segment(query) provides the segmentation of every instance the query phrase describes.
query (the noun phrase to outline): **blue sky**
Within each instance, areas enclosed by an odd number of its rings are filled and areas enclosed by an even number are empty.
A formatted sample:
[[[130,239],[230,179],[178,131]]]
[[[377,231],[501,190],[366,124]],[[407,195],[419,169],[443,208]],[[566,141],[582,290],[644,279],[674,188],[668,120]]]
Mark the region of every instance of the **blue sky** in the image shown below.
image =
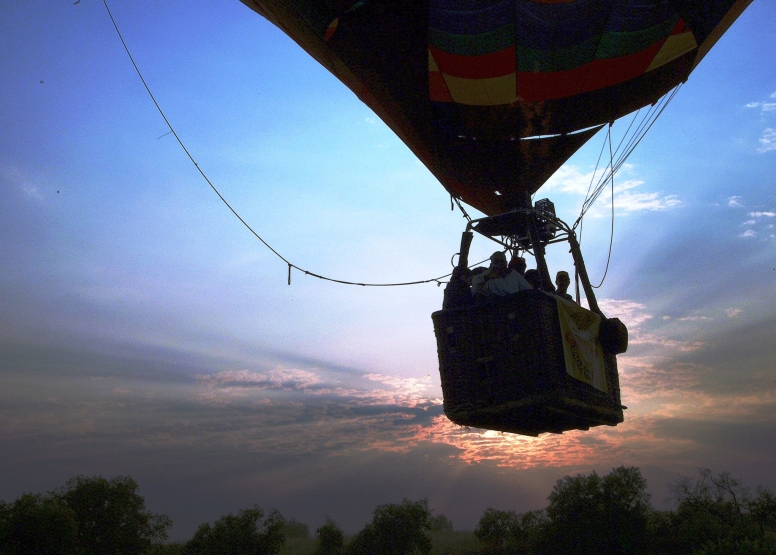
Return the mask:
[[[441,306],[442,290],[434,284],[399,288],[346,287],[295,274],[288,287],[286,266],[253,238],[220,202],[176,144],[132,68],[100,1],[25,1],[0,5],[0,450],[0,500],[57,487],[76,474],[132,475],[151,508],[174,518],[173,538],[184,539],[202,522],[256,503],[318,526],[327,514],[355,533],[377,504],[427,496],[433,509],[451,517],[457,528],[472,529],[485,507],[524,510],[542,507],[554,481],[567,474],[637,464],[647,476],[656,506],[670,507],[666,483],[701,466],[732,471],[750,484],[775,488],[776,440],[776,308],[776,43],[773,39],[776,1],[756,0],[704,59],[615,179],[615,229],[611,268],[599,296],[607,314],[620,316],[631,329],[631,348],[619,360],[627,422],[617,427],[533,439],[457,428],[443,418],[431,313]],[[442,187],[371,111],[283,34],[237,0],[112,3],[110,7],[156,99],[203,170],[245,219],[292,263],[321,274],[362,283],[428,279],[447,273],[465,223]],[[564,220],[575,220],[604,138],[599,134],[577,153],[543,188]],[[586,221],[582,246],[592,278],[598,282],[606,265],[611,207],[605,192]],[[549,255],[551,271],[572,268],[563,248]],[[473,257],[487,257],[490,245],[475,241]],[[617,138],[628,124],[620,121],[612,130]]]

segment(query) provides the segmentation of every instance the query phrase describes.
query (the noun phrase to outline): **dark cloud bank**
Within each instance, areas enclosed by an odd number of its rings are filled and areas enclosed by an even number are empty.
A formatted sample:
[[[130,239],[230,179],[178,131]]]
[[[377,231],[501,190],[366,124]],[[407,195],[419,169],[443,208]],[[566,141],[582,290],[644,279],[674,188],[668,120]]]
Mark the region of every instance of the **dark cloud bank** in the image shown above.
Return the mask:
[[[308,361],[273,359],[252,368],[237,363],[158,348],[76,342],[44,345],[5,341],[0,346],[0,477],[0,498],[9,500],[25,491],[43,491],[57,487],[76,474],[130,475],[139,482],[151,510],[169,514],[176,522],[172,534],[177,539],[187,538],[200,523],[257,503],[317,526],[328,514],[352,533],[362,526],[376,504],[428,497],[432,508],[451,517],[458,528],[473,528],[486,506],[522,511],[542,507],[554,481],[569,473],[603,471],[622,464],[640,466],[648,479],[656,506],[669,504],[666,483],[703,465],[735,473],[751,485],[776,486],[771,470],[776,460],[776,386],[768,337],[773,337],[776,320],[741,328],[735,337],[719,337],[705,347],[631,367],[623,364],[623,379],[634,395],[625,425],[533,439],[456,428],[443,418],[438,393],[423,380],[394,378]],[[635,347],[634,361],[650,358]]]

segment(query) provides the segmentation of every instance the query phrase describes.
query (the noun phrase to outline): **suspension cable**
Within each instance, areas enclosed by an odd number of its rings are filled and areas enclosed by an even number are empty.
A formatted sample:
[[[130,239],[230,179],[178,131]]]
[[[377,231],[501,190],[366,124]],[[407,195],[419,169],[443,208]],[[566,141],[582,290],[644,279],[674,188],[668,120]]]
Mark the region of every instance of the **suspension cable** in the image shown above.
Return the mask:
[[[614,221],[615,217],[614,204],[614,174],[612,171],[611,176],[611,222],[610,241],[609,246],[606,266],[604,274],[599,284],[597,285],[590,285],[595,289],[600,288],[603,284],[607,276],[611,258],[614,230]],[[607,133],[608,137],[610,156],[610,168],[613,163],[613,158],[611,138],[611,123]]]
[[[106,0],[102,0],[114,28],[134,68],[147,92],[161,116],[180,146],[199,173],[223,203],[251,234],[257,238],[261,243],[288,266],[288,285],[291,285],[291,270],[295,269],[309,276],[331,282],[347,285],[356,285],[364,287],[385,287],[415,285],[435,282],[439,286],[442,279],[449,277],[451,273],[429,279],[395,283],[364,283],[330,278],[302,268],[291,262],[276,250],[266,241],[244,220],[219,191],[200,167],[175,130],[151,91],[132,55],[111,12]],[[459,203],[457,198],[455,200],[467,220],[471,220]]]
[[[598,183],[591,194],[585,200],[579,217],[572,227],[575,229],[581,224],[584,216],[592,206],[600,195],[610,180],[611,174],[615,173],[619,170],[660,116],[671,101],[675,96],[683,84],[680,84],[650,107],[625,145],[622,152],[618,153],[619,147],[622,143],[622,140],[613,154],[619,154],[616,160],[604,174],[599,178]]]

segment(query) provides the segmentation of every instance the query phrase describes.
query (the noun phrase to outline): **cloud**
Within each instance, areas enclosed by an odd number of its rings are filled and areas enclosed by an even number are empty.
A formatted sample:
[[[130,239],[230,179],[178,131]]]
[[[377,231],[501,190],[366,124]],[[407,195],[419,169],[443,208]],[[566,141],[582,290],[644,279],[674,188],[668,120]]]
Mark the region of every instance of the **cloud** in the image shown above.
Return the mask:
[[[758,152],[763,153],[771,151],[776,149],[776,129],[772,128],[766,128],[763,132],[759,140],[760,146],[757,150]]]
[[[759,139],[760,146],[757,148],[757,152],[764,153],[771,151],[776,150],[776,129],[769,127],[764,129]],[[758,101],[754,101],[746,104],[746,108],[760,108],[760,114],[776,113],[776,102]],[[773,93],[769,96],[772,99],[776,98]]]
[[[761,113],[776,111],[776,102],[770,102],[754,101],[746,104],[745,107],[748,108],[761,108]],[[772,95],[770,98],[774,98]]]
[[[432,384],[430,377],[416,378],[404,378],[374,373],[349,376],[347,385],[326,377],[322,371],[314,368],[304,369],[278,367],[269,371],[229,370],[198,376],[198,382],[206,388],[198,392],[201,399],[214,403],[229,403],[240,399],[257,402],[286,398],[305,403],[314,402],[312,398],[318,397],[353,406],[413,407],[441,405],[441,400],[429,391]],[[381,387],[370,387],[376,381]]]
[[[615,176],[614,201],[615,208],[622,213],[626,214],[644,211],[662,211],[678,207],[682,204],[677,195],[663,195],[658,192],[638,192],[634,190],[643,185],[645,181],[638,179],[622,179],[622,175],[632,171],[634,166],[625,164]],[[605,174],[606,169],[600,169],[595,172],[582,173],[578,167],[571,165],[564,165],[543,186],[544,192],[553,190],[565,193],[585,197],[596,185]],[[611,194],[603,193],[596,202],[598,210],[590,210],[589,215],[602,215],[605,210],[611,208]]]
[[[741,314],[742,310],[738,308],[730,308],[726,309],[726,315],[730,318],[738,318]]]
[[[315,373],[303,370],[278,368],[267,372],[257,372],[249,370],[224,371],[211,375],[202,375],[198,380],[210,388],[217,387],[223,389],[231,389],[235,388],[244,389],[250,388],[258,390],[282,390],[303,391],[321,386],[321,380]]]
[[[3,165],[0,169],[0,178],[16,187],[28,198],[38,201],[43,201],[44,197],[36,179],[28,173],[17,167],[8,165]]]
[[[773,228],[773,224],[767,224],[761,219],[766,218],[772,218],[776,217],[776,212],[772,211],[753,211],[748,213],[749,217],[752,218],[741,223],[740,226],[757,226],[759,223],[759,231],[763,232],[763,236],[768,234],[767,230]],[[754,229],[749,229],[738,235],[742,238],[751,238],[757,236],[758,232]]]
[[[620,195],[615,195],[615,199],[614,203],[616,208],[628,213],[640,211],[663,211],[680,206],[682,203],[677,195],[670,195],[662,196],[658,193],[633,193],[627,192]],[[611,206],[611,201],[605,205]]]
[[[732,196],[728,198],[728,206],[732,208],[741,207],[744,205],[741,202],[742,197],[740,196]]]
[[[629,300],[601,299],[599,305],[604,314],[608,317],[616,317],[623,321],[632,333],[644,323],[654,317],[646,312],[646,307],[644,304]]]
[[[651,357],[621,356],[617,358],[620,371],[620,382],[624,397],[628,397],[633,402],[656,397],[666,397],[685,390],[693,388],[703,383],[703,378],[711,373],[711,368],[700,364],[689,362],[680,362],[671,358],[650,356]]]
[[[686,353],[696,351],[704,346],[706,342],[694,339],[686,340],[669,337],[663,334],[645,331],[646,324],[653,320],[653,315],[648,312],[646,305],[630,300],[601,299],[599,304],[603,313],[610,317],[616,317],[622,320],[628,328],[629,338],[629,345],[633,346],[656,347],[665,352],[677,352]],[[710,317],[696,316],[677,319],[678,321],[689,322],[714,320]],[[671,316],[663,316],[661,321],[666,322],[672,320]]]

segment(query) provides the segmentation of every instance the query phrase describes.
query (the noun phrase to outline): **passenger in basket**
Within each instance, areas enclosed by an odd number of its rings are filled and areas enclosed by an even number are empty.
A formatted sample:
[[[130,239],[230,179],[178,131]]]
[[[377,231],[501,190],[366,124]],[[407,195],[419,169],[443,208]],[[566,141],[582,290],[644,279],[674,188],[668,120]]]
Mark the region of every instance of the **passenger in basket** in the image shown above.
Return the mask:
[[[534,269],[530,269],[525,272],[525,278],[530,285],[533,289],[542,290],[541,283],[541,278],[538,270]]]
[[[520,275],[524,276],[527,267],[525,259],[521,257],[514,256],[510,261],[507,267],[509,271],[510,270],[515,269]]]
[[[555,294],[568,300],[574,302],[572,296],[566,292],[571,282],[569,275],[566,271],[559,271],[556,275],[555,283],[557,288]]]
[[[465,267],[456,267],[453,271],[450,280],[444,290],[443,305],[443,309],[465,308],[471,306],[473,302],[472,292],[470,286],[472,278],[472,271]]]
[[[531,289],[531,285],[526,280],[516,269],[509,269],[507,263],[506,257],[503,252],[497,251],[490,256],[490,265],[487,271],[474,276],[472,282],[472,287],[474,295],[493,296],[502,296],[511,294],[522,290]]]

